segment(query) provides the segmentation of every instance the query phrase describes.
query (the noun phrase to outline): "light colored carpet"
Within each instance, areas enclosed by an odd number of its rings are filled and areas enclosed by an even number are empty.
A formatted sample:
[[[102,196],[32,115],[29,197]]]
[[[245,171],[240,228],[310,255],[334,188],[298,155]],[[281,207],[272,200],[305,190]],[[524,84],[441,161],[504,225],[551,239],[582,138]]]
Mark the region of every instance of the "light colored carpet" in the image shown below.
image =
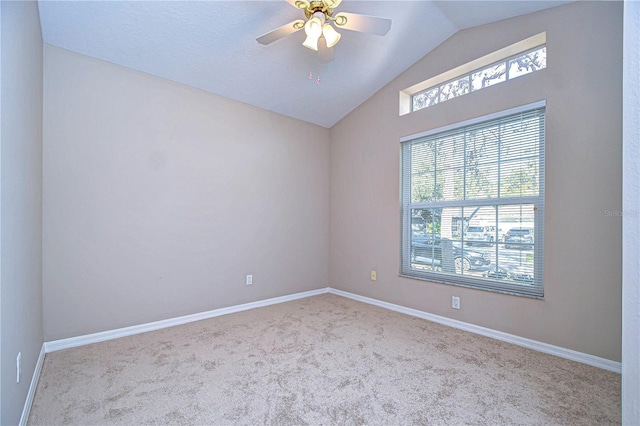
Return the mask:
[[[96,344],[47,354],[29,420],[29,425],[90,424],[136,425],[149,424],[220,425],[297,424],[446,425],[471,424],[541,424],[594,425],[621,423],[620,375],[336,296],[327,294]]]

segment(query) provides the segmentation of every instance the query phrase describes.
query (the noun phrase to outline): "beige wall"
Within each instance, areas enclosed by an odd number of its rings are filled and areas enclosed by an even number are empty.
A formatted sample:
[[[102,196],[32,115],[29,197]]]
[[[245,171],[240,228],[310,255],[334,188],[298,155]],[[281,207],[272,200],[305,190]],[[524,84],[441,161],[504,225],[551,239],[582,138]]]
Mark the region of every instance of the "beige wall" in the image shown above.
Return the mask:
[[[380,91],[331,129],[331,202],[330,283],[332,287],[617,361],[621,360],[621,218],[605,216],[604,210],[621,211],[622,82],[622,2],[580,2],[457,33]],[[547,100],[546,159],[545,273],[545,301],[427,282],[399,277],[399,139],[405,136],[540,100]],[[542,31],[547,31],[548,68],[542,71],[404,116],[398,117],[398,92],[414,84]],[[461,296],[462,310],[451,310],[451,295]],[[369,271],[377,268],[378,281],[369,281]]]
[[[249,106],[105,62],[45,45],[44,64],[44,225],[43,248],[45,337],[47,341],[149,322],[328,286],[329,130]],[[253,274],[254,285],[245,286],[245,274]]]
[[[0,423],[4,425],[18,424],[43,341],[42,314],[42,253],[41,249],[42,229],[42,41],[37,2],[1,2],[2,51],[1,58],[1,162],[0,231],[1,245],[0,304],[1,318],[0,322],[1,372]],[[16,383],[16,358],[19,351],[22,356],[22,371],[20,383]]]
[[[132,325],[317,288],[326,285],[610,359],[620,361],[621,219],[604,215],[604,210],[621,210],[621,70],[622,4],[582,2],[457,33],[332,128],[327,130],[51,46],[45,46],[44,193],[44,311],[46,341]],[[399,137],[540,100],[547,100],[547,177],[545,295],[543,301],[399,278]],[[399,118],[397,92],[416,83],[542,31],[547,31],[549,67],[544,71]],[[450,310],[450,295],[462,296],[462,310]],[[244,274],[254,273],[254,287],[244,286]],[[368,280],[371,268],[378,270],[378,282]]]

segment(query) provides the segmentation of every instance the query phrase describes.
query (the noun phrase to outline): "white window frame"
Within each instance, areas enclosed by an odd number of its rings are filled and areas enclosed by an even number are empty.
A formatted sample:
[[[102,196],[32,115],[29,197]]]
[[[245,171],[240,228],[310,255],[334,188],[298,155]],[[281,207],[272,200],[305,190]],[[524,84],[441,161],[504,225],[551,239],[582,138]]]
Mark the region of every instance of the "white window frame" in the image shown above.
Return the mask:
[[[400,276],[436,282],[541,299],[544,298],[544,246],[545,142],[544,127],[540,138],[539,159],[539,194],[534,196],[446,201],[424,202],[417,203],[411,201],[411,166],[411,153],[410,149],[406,149],[413,141],[442,133],[504,118],[512,115],[534,110],[546,108],[546,101],[541,101],[492,114],[401,138],[401,218]],[[413,209],[426,209],[433,208],[520,205],[534,205],[534,284],[526,285],[512,281],[466,275],[453,274],[412,268],[411,255],[412,222],[411,213]]]

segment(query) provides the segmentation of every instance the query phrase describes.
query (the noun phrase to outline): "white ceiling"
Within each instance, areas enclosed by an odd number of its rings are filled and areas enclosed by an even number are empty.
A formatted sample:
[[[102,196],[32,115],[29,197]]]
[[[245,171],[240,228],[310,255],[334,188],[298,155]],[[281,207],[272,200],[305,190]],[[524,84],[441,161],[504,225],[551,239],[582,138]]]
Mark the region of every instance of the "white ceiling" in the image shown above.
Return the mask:
[[[459,30],[559,5],[567,1],[344,1],[336,10],[392,18],[391,31],[384,37],[342,30],[343,37],[335,47],[335,61],[320,65],[314,52],[303,47],[304,31],[299,32],[266,46],[258,44],[254,38],[293,20],[303,18],[304,14],[283,0],[243,1],[41,1],[39,5],[43,39],[46,43],[168,79],[321,126],[330,127],[434,48]]]

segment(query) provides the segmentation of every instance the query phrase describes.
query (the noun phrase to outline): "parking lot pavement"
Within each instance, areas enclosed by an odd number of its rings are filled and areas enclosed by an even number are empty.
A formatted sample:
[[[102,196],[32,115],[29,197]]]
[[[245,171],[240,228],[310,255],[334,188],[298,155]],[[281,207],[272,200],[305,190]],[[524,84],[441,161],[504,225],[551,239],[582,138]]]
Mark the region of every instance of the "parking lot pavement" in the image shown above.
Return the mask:
[[[506,249],[499,245],[498,250],[497,263],[496,260],[496,246],[473,247],[473,250],[485,254],[489,257],[491,264],[486,269],[486,271],[503,271],[507,273],[529,274],[533,277],[534,265],[534,254],[533,250],[528,250]],[[469,271],[467,274],[481,276],[485,273],[482,271]]]

